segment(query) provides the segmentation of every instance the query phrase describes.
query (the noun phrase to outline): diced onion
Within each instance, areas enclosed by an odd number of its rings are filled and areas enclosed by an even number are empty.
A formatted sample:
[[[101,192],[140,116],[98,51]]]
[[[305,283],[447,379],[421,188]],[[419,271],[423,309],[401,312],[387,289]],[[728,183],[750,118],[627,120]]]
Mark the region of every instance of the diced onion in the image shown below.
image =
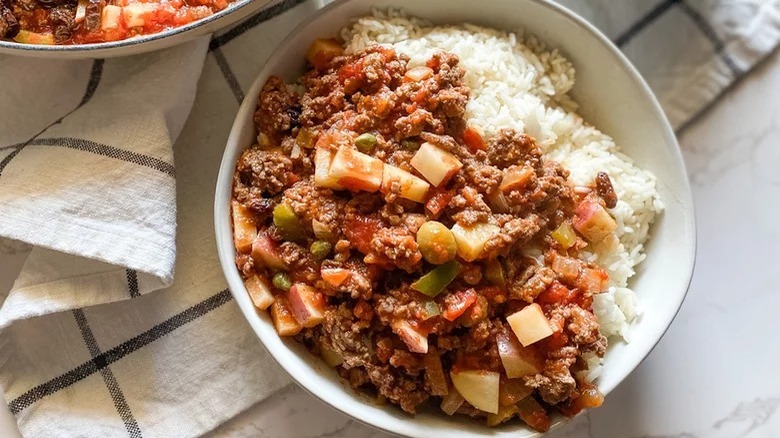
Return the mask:
[[[290,156],[292,159],[296,159],[300,158],[301,154],[301,150],[299,145],[297,144],[299,143],[294,143],[291,151]]]
[[[325,224],[321,222],[316,219],[312,219],[312,225],[313,231],[316,237],[321,240],[329,240],[332,236],[330,231]]]
[[[335,367],[342,364],[344,360],[341,354],[331,349],[325,348],[323,347],[321,350],[321,355],[326,364],[331,367]]]
[[[488,196],[488,200],[490,205],[494,212],[499,213],[506,213],[510,211],[510,207],[506,198],[503,192],[498,190],[492,194]]]
[[[579,260],[563,256],[556,256],[552,263],[552,268],[555,273],[562,275],[566,279],[570,281],[576,280],[579,275],[582,263]]]
[[[85,19],[86,15],[86,8],[88,4],[88,0],[79,0],[78,3],[75,16],[75,21],[76,23],[80,23]]]
[[[461,407],[465,400],[461,394],[453,387],[451,387],[447,395],[442,398],[441,409],[448,415],[452,415]]]

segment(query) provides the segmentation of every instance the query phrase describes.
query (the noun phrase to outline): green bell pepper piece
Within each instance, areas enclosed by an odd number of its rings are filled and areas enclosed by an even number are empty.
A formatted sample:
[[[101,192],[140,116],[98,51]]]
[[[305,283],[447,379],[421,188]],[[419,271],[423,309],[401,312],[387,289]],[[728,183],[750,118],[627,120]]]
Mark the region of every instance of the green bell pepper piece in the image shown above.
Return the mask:
[[[484,266],[483,274],[486,280],[492,284],[500,287],[504,287],[506,283],[502,266],[500,262],[496,258],[487,262]]]
[[[453,260],[435,268],[410,285],[412,289],[431,297],[435,297],[440,293],[454,280],[461,270],[461,266],[458,262]]]

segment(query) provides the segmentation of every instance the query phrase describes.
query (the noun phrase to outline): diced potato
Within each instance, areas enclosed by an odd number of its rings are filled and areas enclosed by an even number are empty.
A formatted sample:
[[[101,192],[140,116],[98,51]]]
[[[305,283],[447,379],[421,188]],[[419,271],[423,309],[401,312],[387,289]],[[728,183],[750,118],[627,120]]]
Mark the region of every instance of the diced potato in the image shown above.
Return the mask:
[[[302,329],[302,327],[295,318],[289,303],[284,297],[279,297],[271,306],[271,316],[277,333],[281,336],[293,336],[299,333]]]
[[[596,243],[602,240],[614,232],[617,227],[616,222],[604,208],[597,202],[590,198],[586,198],[576,207],[573,225],[576,230],[592,243]]]
[[[330,176],[329,172],[332,160],[335,154],[325,147],[317,147],[315,153],[314,161],[315,165],[315,173],[314,177],[315,185],[325,188],[334,189],[343,189],[336,178]]]
[[[270,238],[265,232],[258,234],[251,247],[251,256],[255,262],[271,269],[286,270],[287,268],[286,264],[280,256],[277,243]]]
[[[507,317],[507,321],[520,342],[525,347],[530,345],[553,334],[553,330],[547,318],[538,304],[534,303],[525,307],[519,311]]]
[[[396,320],[392,325],[393,332],[396,333],[407,346],[411,352],[424,354],[427,353],[429,348],[427,336],[425,335],[415,327],[405,320]]]
[[[511,379],[532,375],[539,373],[544,361],[532,351],[522,347],[513,333],[509,332],[502,332],[497,335],[497,343],[499,354],[501,360],[507,376]]]
[[[434,71],[430,68],[426,66],[419,66],[408,69],[403,78],[404,82],[419,82],[429,78],[434,75]]]
[[[329,39],[317,38],[311,45],[307,51],[305,57],[307,61],[319,70],[325,69],[330,61],[335,57],[341,55],[344,51],[340,43],[334,39]]]
[[[496,372],[481,370],[465,370],[467,371],[452,372],[451,377],[453,384],[457,390],[463,397],[467,401],[476,408],[482,411],[494,414],[498,414],[499,402],[499,391],[500,375]]]
[[[526,164],[521,166],[515,165],[504,170],[504,174],[500,186],[501,190],[506,193],[519,188],[523,187],[531,181],[531,179],[534,175],[534,169]]]
[[[14,38],[15,41],[21,43],[28,44],[51,45],[55,44],[54,38],[53,34],[47,33],[38,33],[32,32],[25,30],[20,30]]]
[[[157,9],[157,3],[132,3],[122,8],[122,14],[125,24],[128,28],[145,26],[146,21],[146,17]]]
[[[120,21],[122,12],[122,8],[118,6],[114,5],[107,5],[103,7],[101,15],[101,30],[108,30],[115,29],[120,27]]]
[[[257,228],[248,209],[242,204],[235,200],[231,200],[231,212],[233,223],[234,245],[238,253],[244,254],[249,253],[256,238],[257,234]]]
[[[328,348],[322,347],[320,351],[321,356],[328,366],[333,367],[340,365],[344,362],[343,356],[338,352]]]
[[[337,181],[339,185],[350,190],[356,191],[361,190],[371,192],[375,192],[381,187],[383,178],[383,162],[366,154],[360,152],[352,148],[343,146],[338,149],[331,163],[328,175]]]
[[[409,163],[428,180],[432,184],[436,187],[442,186],[454,175],[462,168],[463,164],[452,154],[430,143],[424,142],[420,147]]]
[[[430,186],[427,182],[416,176],[404,170],[392,165],[385,164],[383,170],[383,180],[381,188],[382,193],[388,193],[391,189],[393,182],[397,181],[400,185],[399,196],[406,199],[421,203],[425,202],[425,199]]]
[[[261,310],[265,310],[272,305],[275,299],[266,280],[257,275],[253,275],[253,276],[245,280],[244,283],[248,293],[254,305]]]
[[[308,328],[313,327],[319,324],[324,320],[324,316],[326,304],[323,295],[313,287],[302,283],[296,283],[290,289],[287,296],[294,315],[299,324]]]
[[[488,240],[500,232],[500,228],[496,225],[484,223],[480,223],[468,228],[463,227],[459,224],[455,224],[451,230],[458,246],[458,255],[465,260],[471,262],[481,257],[483,252],[484,247]]]
[[[496,426],[510,419],[514,416],[519,414],[519,408],[515,405],[510,405],[508,406],[501,406],[496,414],[488,414],[486,421],[487,426],[491,427]]]

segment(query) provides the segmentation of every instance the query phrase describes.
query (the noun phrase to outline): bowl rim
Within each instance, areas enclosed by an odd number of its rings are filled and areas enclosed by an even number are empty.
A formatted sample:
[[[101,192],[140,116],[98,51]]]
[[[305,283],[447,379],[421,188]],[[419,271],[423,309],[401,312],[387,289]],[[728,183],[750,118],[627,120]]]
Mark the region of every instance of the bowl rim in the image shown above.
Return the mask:
[[[211,15],[184,25],[168,29],[155,33],[136,36],[116,41],[96,43],[63,45],[26,44],[13,41],[0,40],[0,49],[8,50],[10,55],[16,50],[19,54],[52,53],[86,53],[94,51],[101,51],[145,44],[171,37],[179,34],[183,34],[221,19],[230,14],[240,10],[256,1],[260,1],[268,4],[273,0],[236,0],[227,7]]]
[[[568,8],[551,0],[526,0],[547,8],[594,36],[607,50],[617,64],[652,107],[652,111],[659,122],[665,142],[672,147],[672,153],[675,163],[686,176],[681,182],[682,205],[690,210],[686,213],[684,226],[690,237],[689,248],[686,259],[680,261],[688,266],[684,282],[680,284],[682,292],[675,297],[673,304],[675,310],[649,348],[609,387],[598,386],[606,396],[619,385],[644,362],[668,331],[679,312],[690,288],[696,261],[697,239],[694,202],[682,152],[673,129],[659,102],[647,83],[636,68],[621,50],[595,26]],[[228,150],[239,141],[244,126],[238,115],[243,114],[249,106],[256,107],[256,97],[249,92],[259,89],[258,83],[266,70],[262,67],[240,106],[229,136],[220,166],[216,186],[214,209],[215,234],[221,267],[234,297],[246,293],[232,258],[235,253],[231,235],[224,236],[220,225],[229,219],[229,200],[221,197],[227,186],[231,186],[235,163],[228,159]],[[249,315],[258,313],[253,306],[244,306],[237,300],[242,312],[262,345],[274,360],[292,379],[297,385],[323,403],[349,417],[372,428],[401,436],[414,437],[415,426],[392,430],[357,416],[357,413],[343,407],[332,397],[316,392],[307,381],[309,377],[290,370],[285,364],[280,352],[268,347],[262,335],[249,320]],[[341,0],[332,2],[307,18],[292,30],[275,48],[264,65],[276,64],[284,55],[284,49],[299,31],[306,28],[320,16],[338,8],[346,8],[349,4],[363,0]],[[538,437],[562,427],[568,421],[558,421],[545,433],[536,432],[527,437]]]

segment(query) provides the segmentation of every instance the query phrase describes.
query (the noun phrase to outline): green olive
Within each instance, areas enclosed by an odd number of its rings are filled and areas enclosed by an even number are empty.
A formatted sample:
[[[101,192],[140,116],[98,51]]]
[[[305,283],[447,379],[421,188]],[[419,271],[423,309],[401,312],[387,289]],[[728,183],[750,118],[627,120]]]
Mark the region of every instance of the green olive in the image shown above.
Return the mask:
[[[285,240],[295,241],[303,239],[305,236],[305,232],[300,220],[291,206],[286,203],[280,203],[273,209],[273,223],[281,232]]]
[[[435,221],[427,221],[418,230],[416,238],[419,249],[426,261],[433,264],[443,264],[454,259],[457,251],[457,245],[453,234],[446,226],[439,222]]]
[[[401,146],[406,150],[411,151],[415,151],[419,149],[420,145],[420,143],[412,140],[404,140],[401,142]]]
[[[377,142],[377,137],[369,133],[365,133],[360,135],[356,138],[354,142],[357,148],[362,152],[367,153],[371,151],[374,147]]]
[[[330,254],[332,247],[330,243],[325,241],[314,241],[310,247],[310,251],[314,257],[316,261],[321,261],[325,259]]]
[[[277,288],[286,291],[290,289],[292,285],[292,281],[286,273],[282,272],[277,272],[272,279],[272,284]]]

